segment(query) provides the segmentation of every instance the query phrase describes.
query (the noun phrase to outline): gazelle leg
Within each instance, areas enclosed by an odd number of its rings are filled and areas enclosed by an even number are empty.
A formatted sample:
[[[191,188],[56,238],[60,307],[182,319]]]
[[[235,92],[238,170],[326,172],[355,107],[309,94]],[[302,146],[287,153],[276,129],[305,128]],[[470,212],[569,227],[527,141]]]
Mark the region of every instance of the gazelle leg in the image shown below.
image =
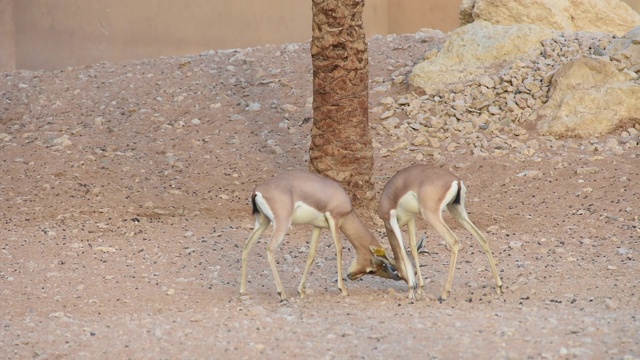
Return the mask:
[[[319,237],[321,230],[322,229],[318,227],[314,227],[312,231],[312,236],[310,242],[310,249],[308,255],[306,264],[302,278],[298,288],[298,294],[300,298],[305,297],[305,284],[309,274],[312,265],[314,261],[317,249]]]
[[[412,264],[408,257],[403,243],[402,234],[398,221],[396,211],[392,209],[389,223],[390,227],[385,225],[387,235],[398,265],[398,271],[407,283],[408,287],[408,297],[411,299],[415,299],[415,294],[416,284],[415,275]]]
[[[450,229],[443,220],[440,211],[437,216],[424,217],[445,240],[449,247],[451,254],[450,266],[447,281],[443,292],[439,300],[443,301],[447,299],[450,293],[452,287],[454,274],[460,245],[456,236]]]
[[[281,279],[280,279],[276,264],[275,253],[280,243],[284,237],[290,225],[291,221],[285,222],[274,222],[274,231],[271,239],[268,245],[267,249],[267,253],[268,259],[276,284],[278,294],[283,302],[287,300],[287,299]]]
[[[408,225],[408,229],[410,244],[410,248],[414,261],[413,265],[416,267],[418,287],[417,288],[417,293],[419,294],[423,293],[424,285],[423,275],[421,273],[419,258],[416,239],[416,226],[415,217],[412,217],[407,224]]]
[[[337,260],[338,282],[338,287],[341,291],[341,295],[348,295],[348,291],[344,282],[342,264],[342,241],[338,232],[338,228],[333,218],[330,213],[325,213],[325,215],[330,231],[335,243]]]
[[[270,220],[265,216],[261,213],[256,214],[256,221],[254,229],[248,239],[245,243],[243,248],[242,255],[241,280],[240,295],[245,295],[247,288],[247,261],[249,253],[252,247],[270,224]]]
[[[472,222],[468,216],[463,204],[452,204],[448,206],[449,210],[456,219],[475,237],[482,247],[490,264],[496,283],[496,292],[501,295],[502,291],[502,282],[496,267],[495,261],[492,255],[490,248],[486,239],[478,229]]]

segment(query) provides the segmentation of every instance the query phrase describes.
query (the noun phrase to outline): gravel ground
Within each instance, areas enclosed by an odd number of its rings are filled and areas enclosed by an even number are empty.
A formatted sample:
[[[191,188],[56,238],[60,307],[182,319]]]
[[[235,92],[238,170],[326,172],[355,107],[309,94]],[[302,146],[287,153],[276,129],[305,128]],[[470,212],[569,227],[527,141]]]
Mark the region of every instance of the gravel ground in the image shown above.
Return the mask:
[[[421,255],[427,293],[411,302],[402,283],[370,277],[348,282],[349,297],[340,296],[336,285],[335,252],[327,232],[323,232],[317,259],[307,285],[309,297],[280,304],[266,259],[265,240],[260,240],[251,254],[248,296],[238,297],[241,247],[254,226],[248,199],[254,184],[283,170],[307,167],[311,112],[311,70],[308,43],[208,52],[200,55],[155,59],[117,64],[104,63],[52,72],[3,72],[0,87],[0,215],[3,226],[0,230],[0,357],[5,359],[100,358],[400,358],[464,359],[581,358],[640,359],[639,243],[640,235],[640,164],[635,127],[593,139],[552,139],[512,124],[467,131],[443,122],[435,139],[416,140],[420,127],[403,110],[404,98],[419,99],[404,81],[412,67],[445,40],[439,32],[371,38],[371,124],[376,150],[375,180],[378,191],[397,170],[419,161],[445,167],[464,179],[468,189],[467,209],[477,226],[486,233],[504,283],[504,295],[496,295],[490,270],[479,245],[459,225],[451,224],[463,243],[450,299],[440,304],[437,300],[446,279],[449,256],[442,239],[421,220],[418,231],[426,233],[428,254]],[[300,227],[291,230],[278,252],[280,273],[289,294],[294,294],[304,266],[311,229]],[[478,133],[490,144],[497,137],[501,146],[478,152]],[[379,221],[368,219],[382,243],[387,244]],[[345,266],[354,254],[345,241]]]

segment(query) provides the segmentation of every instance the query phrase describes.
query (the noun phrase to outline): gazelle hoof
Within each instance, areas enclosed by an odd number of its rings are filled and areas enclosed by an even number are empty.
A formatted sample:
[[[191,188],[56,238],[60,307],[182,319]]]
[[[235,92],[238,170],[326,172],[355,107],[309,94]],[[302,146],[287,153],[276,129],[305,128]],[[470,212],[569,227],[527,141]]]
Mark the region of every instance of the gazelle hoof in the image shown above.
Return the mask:
[[[287,298],[285,293],[283,292],[278,292],[278,294],[280,298],[280,303],[287,302],[288,302],[288,298]]]

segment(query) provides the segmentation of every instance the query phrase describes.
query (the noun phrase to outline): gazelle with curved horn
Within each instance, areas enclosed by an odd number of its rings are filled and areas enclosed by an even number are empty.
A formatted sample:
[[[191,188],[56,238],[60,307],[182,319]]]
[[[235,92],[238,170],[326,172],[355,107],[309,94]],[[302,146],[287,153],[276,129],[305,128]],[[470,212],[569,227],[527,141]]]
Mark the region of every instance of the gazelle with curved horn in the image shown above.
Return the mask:
[[[469,218],[465,206],[466,187],[459,178],[445,170],[424,165],[414,165],[398,171],[387,183],[382,192],[379,205],[378,214],[384,222],[386,231],[397,264],[397,270],[408,285],[410,299],[415,297],[414,291],[422,292],[424,282],[420,269],[415,232],[415,217],[420,214],[445,240],[451,252],[451,259],[447,282],[440,298],[441,301],[447,298],[451,291],[458,253],[460,246],[458,239],[443,220],[442,213],[445,208],[476,238],[482,247],[487,257],[496,282],[496,290],[498,294],[502,293],[502,282],[496,268],[495,262],[486,239]],[[414,270],[403,245],[401,226],[408,225],[409,241],[409,247],[413,257],[416,270]],[[416,274],[418,279],[416,284]]]
[[[278,294],[283,302],[287,299],[276,265],[275,251],[291,225],[308,224],[313,226],[308,257],[298,291],[300,297],[305,296],[305,283],[314,260],[321,228],[329,228],[336,247],[338,278],[338,286],[344,296],[348,294],[343,280],[342,261],[342,243],[338,230],[342,232],[355,248],[356,256],[346,273],[349,279],[354,280],[366,274],[370,274],[397,280],[401,279],[395,269],[392,259],[388,259],[384,250],[353,209],[348,193],[335,181],[306,171],[294,170],[276,176],[255,187],[251,197],[251,201],[256,221],[254,229],[243,247],[240,295],[245,294],[247,286],[247,261],[250,249],[270,224],[273,223],[273,234],[267,248],[268,261],[274,276]]]

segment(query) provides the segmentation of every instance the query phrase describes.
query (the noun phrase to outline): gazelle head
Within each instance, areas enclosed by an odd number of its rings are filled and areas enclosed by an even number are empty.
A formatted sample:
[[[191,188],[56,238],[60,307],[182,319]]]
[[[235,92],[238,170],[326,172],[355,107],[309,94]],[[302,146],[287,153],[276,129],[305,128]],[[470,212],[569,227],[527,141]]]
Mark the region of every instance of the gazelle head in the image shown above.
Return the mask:
[[[357,273],[357,272],[352,273],[352,269],[357,269],[357,257],[350,267],[347,275],[350,280],[354,280],[366,274],[370,274],[397,281],[402,280],[407,281],[398,271],[396,262],[392,257],[388,256],[387,252],[382,248],[374,246],[370,246],[370,250],[373,256],[372,259],[374,266],[369,268],[364,272]],[[425,234],[417,244],[417,251],[420,253],[428,253],[424,249],[424,242],[426,238]],[[417,273],[417,264],[411,259],[414,271]],[[406,255],[411,255],[409,250],[405,249]]]
[[[347,276],[350,280],[355,280],[367,274],[381,277],[398,281],[402,279],[397,270],[395,262],[392,258],[387,255],[385,250],[375,246],[371,246],[370,249],[372,257],[365,259],[356,257],[348,269]]]

